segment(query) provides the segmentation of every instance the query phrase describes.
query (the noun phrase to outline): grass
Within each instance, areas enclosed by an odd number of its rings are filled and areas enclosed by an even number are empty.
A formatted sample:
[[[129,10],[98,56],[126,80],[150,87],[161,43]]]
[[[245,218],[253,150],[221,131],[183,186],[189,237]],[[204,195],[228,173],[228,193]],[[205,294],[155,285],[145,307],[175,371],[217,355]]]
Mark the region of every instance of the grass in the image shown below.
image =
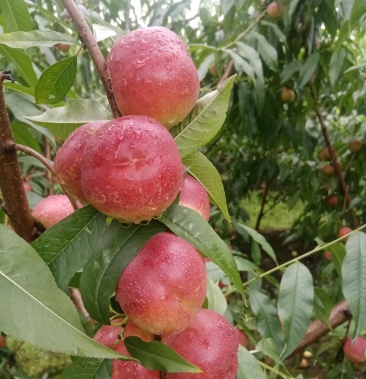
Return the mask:
[[[297,203],[293,209],[289,210],[286,202],[281,201],[274,205],[273,195],[268,197],[268,200],[265,206],[264,211],[269,208],[272,207],[265,215],[262,219],[260,225],[260,230],[285,230],[291,228],[294,221],[302,214],[303,206],[301,203]],[[261,201],[262,200],[260,191],[252,194],[250,196],[241,200],[240,205],[249,215],[249,219],[247,223],[248,226],[254,228],[258,215],[260,211]]]

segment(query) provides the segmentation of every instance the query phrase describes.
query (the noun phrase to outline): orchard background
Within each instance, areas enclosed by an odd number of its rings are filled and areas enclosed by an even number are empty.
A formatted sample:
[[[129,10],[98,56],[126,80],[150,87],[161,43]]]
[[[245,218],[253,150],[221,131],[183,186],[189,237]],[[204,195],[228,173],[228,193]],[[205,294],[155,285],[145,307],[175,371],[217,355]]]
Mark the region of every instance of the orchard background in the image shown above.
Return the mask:
[[[99,327],[121,311],[114,299],[114,283],[108,279],[121,271],[153,235],[168,227],[213,260],[206,265],[210,280],[205,306],[223,315],[247,336],[249,346],[239,348],[239,367],[237,378],[296,377],[362,378],[366,375],[364,365],[342,355],[345,338],[366,335],[366,238],[361,230],[366,218],[365,183],[365,93],[366,3],[361,0],[291,0],[279,2],[284,12],[277,17],[267,10],[270,1],[114,1],[79,1],[75,11],[74,1],[20,0],[0,0],[0,65],[4,99],[0,105],[0,185],[3,207],[0,214],[0,328],[8,337],[1,336],[0,359],[0,377],[108,378],[112,359],[119,356],[90,339]],[[174,204],[161,218],[147,225],[131,226],[136,229],[135,238],[127,236],[129,228],[109,221],[92,207],[84,207],[45,232],[38,230],[34,235],[34,222],[30,212],[44,197],[64,192],[52,174],[52,162],[61,144],[75,128],[90,121],[112,119],[111,94],[102,63],[117,38],[141,26],[164,26],[176,32],[186,42],[199,74],[202,98],[187,119],[173,133],[187,169],[204,184],[211,198],[211,217],[208,225],[193,212],[184,211]],[[131,339],[131,352],[144,366],[164,371],[187,370],[192,368],[157,345],[150,346]],[[38,358],[27,365],[22,340],[49,351],[65,353],[57,356],[55,365],[37,370]],[[272,214],[272,231],[268,234],[262,227],[268,214]],[[342,226],[354,230],[346,242],[338,233]],[[95,274],[93,266],[104,253],[103,272]],[[6,127],[6,110],[15,140],[11,142]],[[69,294],[77,304],[78,312],[63,294]],[[86,310],[81,306],[76,289],[80,289]],[[198,225],[194,234],[190,233],[189,222]],[[19,158],[20,171],[14,163],[14,154]],[[323,257],[325,250],[333,258],[330,262]],[[276,220],[277,214],[285,208],[285,216]],[[121,266],[115,267],[113,258],[118,258]],[[98,55],[96,40],[102,54]]]

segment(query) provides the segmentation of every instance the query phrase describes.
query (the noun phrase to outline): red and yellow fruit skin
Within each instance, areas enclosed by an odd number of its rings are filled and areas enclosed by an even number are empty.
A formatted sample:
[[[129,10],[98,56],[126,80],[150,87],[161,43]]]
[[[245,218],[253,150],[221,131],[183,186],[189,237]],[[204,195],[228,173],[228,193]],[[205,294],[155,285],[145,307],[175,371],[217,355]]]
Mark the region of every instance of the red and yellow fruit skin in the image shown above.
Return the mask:
[[[91,136],[85,148],[81,167],[82,175],[81,181],[83,191],[88,202],[101,212],[113,218],[126,222],[138,223],[160,215],[173,202],[181,188],[183,180],[184,169],[177,146],[172,136],[164,126],[151,118],[144,116],[126,116],[111,121],[103,125],[95,134]]]
[[[338,231],[338,238],[340,238],[350,233],[351,231],[352,233],[352,229],[349,227],[341,227]],[[343,238],[341,242],[343,243],[347,243],[346,242],[348,238],[348,237],[344,238]]]
[[[239,344],[246,348],[248,347],[248,342],[247,337],[243,331],[237,328],[235,328],[235,330]]]
[[[94,336],[93,339],[103,345],[107,347],[112,348],[116,345],[119,340],[119,336],[122,329],[122,327],[120,326],[108,325],[103,325],[97,332]]]
[[[162,342],[166,344],[188,361],[200,368],[204,372],[199,374],[185,373],[167,373],[166,379],[208,379],[212,378],[219,379],[235,379],[238,367],[238,360],[237,353],[239,344],[234,327],[230,324],[228,320],[219,314],[211,310],[205,309],[201,309],[194,318],[188,327],[179,334],[173,334],[162,338]]]
[[[275,1],[272,1],[267,7],[267,15],[269,19],[276,21],[281,20],[283,16],[285,7],[284,3]]]
[[[327,259],[329,261],[333,260],[332,259],[332,253],[329,251],[325,251],[324,254],[325,259]]]
[[[88,203],[81,186],[81,166],[84,149],[91,135],[95,134],[100,127],[107,122],[98,120],[82,125],[71,133],[56,154],[54,162],[54,167],[58,181],[68,193],[72,195],[84,203]]]
[[[206,190],[202,184],[196,179],[189,175],[185,175],[183,180],[183,184],[179,196],[179,204],[193,209],[203,217],[208,222],[210,215],[210,204],[208,194]]]
[[[164,125],[169,129],[178,123],[189,114],[198,99],[200,86],[198,74],[194,64],[188,53],[185,45],[178,35],[164,27],[145,27],[133,31],[125,35],[115,42],[108,56],[107,63],[111,79],[115,100],[122,115],[144,115],[152,117]]]
[[[354,344],[352,344],[352,338],[348,336],[343,347],[344,353],[348,360],[353,363],[365,363],[366,361],[366,338],[361,337],[357,337],[355,340]]]
[[[207,282],[207,275],[205,265],[199,252],[187,242],[171,233],[163,232],[157,234],[148,241],[138,254],[122,273],[116,291],[116,298],[124,312],[137,326],[153,334],[160,335],[180,332],[186,327],[202,305],[206,296]]]
[[[46,230],[74,212],[74,209],[66,195],[51,195],[44,199],[38,204],[34,208],[32,212],[35,221],[43,225]],[[83,206],[79,203],[78,203],[79,208]]]
[[[348,147],[351,152],[355,153],[360,151],[363,145],[363,141],[361,140],[353,140],[348,143]]]
[[[281,91],[280,98],[281,102],[285,104],[288,103],[292,103],[295,99],[295,92],[291,89],[284,87]]]

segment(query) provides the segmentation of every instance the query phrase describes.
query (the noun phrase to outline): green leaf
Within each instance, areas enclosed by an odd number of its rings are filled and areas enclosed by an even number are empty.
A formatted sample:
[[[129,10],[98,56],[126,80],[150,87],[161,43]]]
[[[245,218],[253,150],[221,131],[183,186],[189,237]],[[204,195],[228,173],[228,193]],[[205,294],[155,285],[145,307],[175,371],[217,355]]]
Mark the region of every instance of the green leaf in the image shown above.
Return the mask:
[[[228,79],[216,90],[199,99],[192,111],[181,123],[172,129],[172,134],[175,138],[181,157],[183,158],[190,154],[194,153],[197,149],[210,141],[218,132],[222,126],[225,120],[231,91],[236,75]]]
[[[264,251],[278,264],[275,253],[272,248],[263,236],[254,229],[251,228],[243,224],[239,223],[234,220],[233,222],[235,227],[239,233],[245,236],[246,236],[246,233],[249,234],[252,239],[261,246]]]
[[[297,60],[293,60],[293,61],[283,68],[283,69],[280,75],[281,79],[281,84],[283,84],[292,78],[295,73],[300,70],[301,66],[299,61]]]
[[[13,232],[1,225],[0,226],[0,301],[2,305],[0,309],[0,330],[16,339],[25,341],[47,350],[74,355],[104,358],[124,358],[121,355],[99,344],[85,334],[79,319],[78,314],[70,298],[58,288],[48,267],[31,246]]]
[[[26,83],[31,87],[35,87],[37,81],[37,77],[33,68],[32,62],[30,58],[23,50],[15,49],[0,45],[0,52],[6,57],[11,60],[14,65],[16,69],[16,73],[21,76]],[[15,75],[14,79],[18,79]]]
[[[259,350],[260,351],[265,355],[269,357],[275,362],[280,365],[284,364],[280,358],[280,357],[274,341],[271,337],[266,339],[264,338],[259,341],[255,348],[255,350]]]
[[[257,41],[257,48],[259,53],[263,60],[270,69],[274,71],[277,71],[278,67],[278,56],[277,51],[267,40],[264,35],[254,31],[250,32],[250,37],[255,38]]]
[[[239,345],[238,356],[239,365],[237,374],[236,379],[267,379],[262,369],[258,360],[246,349],[243,346]]]
[[[242,282],[235,261],[231,252],[225,243],[216,233],[212,228],[198,213],[191,209],[174,203],[167,211],[163,213],[159,220],[163,223],[174,233],[193,245],[203,254],[207,256],[222,269],[239,292],[244,296]]]
[[[199,79],[201,81],[205,78],[208,71],[215,60],[215,56],[212,52],[212,54],[207,55],[200,65],[197,71],[198,71]]]
[[[50,47],[56,44],[60,43],[71,44],[75,44],[79,42],[67,34],[57,32],[53,31],[44,31],[34,30],[29,32],[18,31],[10,33],[2,34],[0,36],[0,44],[3,44],[13,48],[27,49],[27,48],[43,46]]]
[[[210,309],[222,315],[224,315],[225,312],[227,308],[227,303],[226,299],[221,290],[220,287],[209,278],[208,277],[207,287],[207,291],[208,309]]]
[[[87,206],[78,210],[46,231],[32,243],[33,247],[48,265],[59,287],[63,287],[67,285],[76,272],[84,267],[93,254],[94,248],[100,237],[104,229],[106,217],[91,206]]]
[[[249,291],[249,298],[250,306],[256,318],[257,325],[257,329],[261,336],[265,338],[270,338],[274,340],[278,351],[282,351],[284,344],[284,337],[281,331],[282,329],[279,317],[276,309],[268,297],[264,294],[260,292],[250,288]]]
[[[341,72],[344,60],[346,57],[346,49],[342,48],[341,49],[334,51],[331,58],[329,68],[329,76],[331,84],[334,87],[337,82],[338,79]]]
[[[299,87],[301,88],[305,86],[308,83],[315,72],[317,68],[320,56],[320,54],[318,53],[314,53],[308,57],[303,66],[301,66],[299,74]]]
[[[40,104],[55,104],[64,99],[74,82],[77,70],[77,54],[68,58],[62,60],[47,68],[40,77],[35,89],[35,94],[36,102]]]
[[[7,34],[9,32],[22,31],[29,31],[33,29],[33,21],[28,11],[28,7],[26,5],[23,0],[0,0],[0,8],[4,16],[5,23],[4,30]]]
[[[108,359],[87,358],[81,357],[74,361],[70,366],[65,369],[61,375],[60,379],[103,379],[110,378],[112,369],[112,360]]]
[[[157,221],[153,221],[148,225],[132,225],[127,227],[114,220],[105,232],[96,247],[93,257],[84,268],[80,281],[80,287],[85,307],[93,318],[102,323],[109,323],[109,314],[110,298],[115,290],[122,272],[145,244],[151,238],[159,232],[166,230],[164,226]]]
[[[366,326],[366,243],[366,233],[356,232],[349,236],[346,245],[346,255],[343,261],[342,268],[342,288],[345,298],[348,302],[350,307],[355,326],[353,337],[360,335],[360,333]]]
[[[196,151],[182,159],[184,165],[189,168],[189,173],[197,179],[206,189],[209,195],[210,200],[212,204],[216,205],[220,210],[225,218],[230,222],[230,217],[227,206],[225,192],[220,175],[213,164],[207,159],[207,157],[197,150]]]
[[[32,87],[26,87],[19,84],[19,83],[6,82],[2,84],[4,87],[20,93],[26,95],[30,95],[28,96],[34,97],[34,93],[35,89]]]
[[[143,341],[139,338],[134,336],[129,336],[124,341],[126,348],[131,355],[140,361],[143,366],[151,370],[155,370],[169,372],[188,372],[197,373],[202,372],[199,368],[189,363],[173,350],[165,344],[156,341],[148,342]]]
[[[305,334],[310,321],[313,309],[314,290],[312,276],[307,267],[301,263],[297,262],[289,266],[284,273],[280,285],[278,303],[278,312],[283,324],[285,335],[285,340],[286,344],[281,357],[286,357],[294,350]]]
[[[70,100],[62,107],[51,109],[49,109],[39,116],[27,117],[26,118],[36,124],[44,127],[48,129],[56,135],[64,139],[66,139],[71,132],[81,125],[96,120],[112,120],[112,115],[109,110],[106,109],[103,104],[95,100]]]
[[[342,263],[346,254],[345,246],[343,243],[339,242],[331,245],[328,249],[331,251],[332,255],[332,261],[334,265],[334,267],[339,276],[342,277]]]
[[[254,49],[250,46],[241,42],[237,42],[237,46],[238,52],[239,53],[241,57],[245,58],[249,63],[253,70],[255,74],[255,76],[263,81],[263,71],[262,62],[256,50]]]
[[[29,126],[23,123],[14,121],[11,125],[14,136],[16,143],[21,144],[27,146],[40,153],[42,153],[41,148],[37,139],[36,137],[35,139],[34,133],[31,133],[30,128]],[[43,165],[42,168],[44,167]]]

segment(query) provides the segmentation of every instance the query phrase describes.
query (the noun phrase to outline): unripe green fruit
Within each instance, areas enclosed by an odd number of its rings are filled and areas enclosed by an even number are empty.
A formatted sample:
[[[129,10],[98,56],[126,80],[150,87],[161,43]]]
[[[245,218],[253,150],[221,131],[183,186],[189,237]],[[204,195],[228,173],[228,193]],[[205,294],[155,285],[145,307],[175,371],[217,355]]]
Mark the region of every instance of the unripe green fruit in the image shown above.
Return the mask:
[[[178,123],[190,113],[198,98],[200,85],[197,71],[184,43],[175,33],[164,27],[145,27],[133,31],[125,35],[115,42],[108,56],[107,64],[111,78],[114,96],[119,109],[123,115],[145,115],[153,118],[160,122],[169,129]]]

